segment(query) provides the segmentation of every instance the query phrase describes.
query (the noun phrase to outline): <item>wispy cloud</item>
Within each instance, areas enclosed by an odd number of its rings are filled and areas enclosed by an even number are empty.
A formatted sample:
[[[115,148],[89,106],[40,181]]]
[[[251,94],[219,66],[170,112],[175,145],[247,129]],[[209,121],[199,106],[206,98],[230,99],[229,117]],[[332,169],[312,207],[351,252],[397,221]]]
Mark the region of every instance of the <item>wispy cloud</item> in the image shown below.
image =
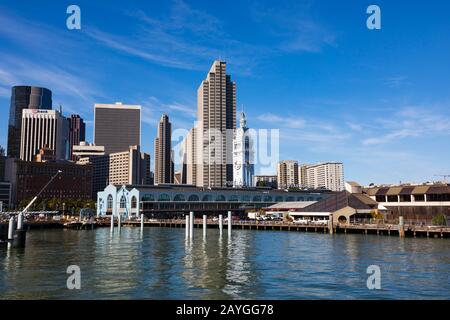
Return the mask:
[[[258,115],[257,119],[266,123],[267,123],[272,126],[278,126],[282,128],[301,128],[305,125],[305,121],[304,120],[300,118],[284,117],[271,113],[264,113],[266,114]]]
[[[135,30],[124,35],[112,34],[93,26],[84,29],[85,34],[105,45],[122,53],[140,58],[153,63],[168,67],[190,70],[204,70],[213,60],[221,58],[230,63],[234,69],[234,73],[249,75],[253,67],[258,64],[258,59],[265,55],[270,49],[266,47],[239,41],[234,38],[223,30],[221,21],[214,16],[204,11],[195,8],[180,0],[171,1],[169,13],[163,17],[155,18],[142,11],[128,12],[126,17],[133,19],[130,24]]]
[[[188,130],[193,126],[193,121],[196,117],[196,113],[195,108],[175,101],[176,102],[167,103],[163,102],[156,97],[152,96],[142,102],[142,121],[147,124],[151,126],[156,126],[160,118],[163,113],[169,113],[169,111],[174,111],[169,114],[170,120],[173,124],[172,129],[182,128]]]
[[[408,77],[404,76],[396,76],[394,77],[390,77],[385,79],[384,81],[387,86],[391,88],[399,88],[405,86],[411,85],[412,84],[408,79]]]
[[[252,10],[253,19],[269,32],[274,38],[278,40],[277,48],[282,51],[289,52],[320,52],[324,47],[337,45],[337,36],[329,27],[316,21],[311,18],[310,11],[311,7],[310,3],[297,2],[292,7],[288,6],[281,9],[275,9],[272,7],[266,7],[260,4],[256,4]]]
[[[0,54],[0,76],[2,80],[2,84],[6,85],[9,89],[13,86],[27,84],[51,88],[54,94],[61,97],[70,97],[79,99],[85,102],[92,103],[96,97],[103,96],[96,90],[94,85],[78,74],[70,72],[62,68],[55,65],[47,65],[37,64],[25,59],[18,58],[10,55]]]
[[[363,145],[367,145],[386,144],[406,138],[411,137],[426,137],[438,135],[442,136],[446,136],[450,135],[450,118],[443,113],[435,110],[429,107],[404,107],[390,117],[390,119],[377,119],[376,121],[379,126],[379,131],[384,132],[383,134],[367,138],[362,141]]]

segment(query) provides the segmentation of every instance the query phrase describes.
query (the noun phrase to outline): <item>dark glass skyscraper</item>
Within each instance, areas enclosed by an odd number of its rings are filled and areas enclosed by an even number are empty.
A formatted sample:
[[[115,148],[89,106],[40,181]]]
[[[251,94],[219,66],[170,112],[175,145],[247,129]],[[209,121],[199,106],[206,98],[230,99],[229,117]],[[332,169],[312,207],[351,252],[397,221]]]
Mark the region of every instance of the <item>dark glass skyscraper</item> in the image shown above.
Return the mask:
[[[155,168],[154,172],[155,184],[173,183],[173,164],[172,160],[171,137],[171,123],[169,122],[169,118],[167,114],[163,114],[158,125],[157,132],[157,136],[154,141],[154,162]]]
[[[8,130],[8,138],[7,155],[10,157],[19,158],[20,154],[21,131],[22,119],[22,109],[45,109],[49,110],[52,109],[52,93],[49,89],[30,86],[13,86],[12,90]]]
[[[125,105],[121,103],[117,103],[115,104],[95,104],[94,109],[94,143],[98,146],[105,146],[105,154],[127,151],[130,146],[140,146],[140,124],[141,106],[137,105]]]
[[[78,115],[74,114],[73,113],[69,119],[69,155],[70,159],[74,160],[78,160],[73,157],[73,146],[75,145],[79,145],[81,141],[85,141],[85,125],[84,120]]]

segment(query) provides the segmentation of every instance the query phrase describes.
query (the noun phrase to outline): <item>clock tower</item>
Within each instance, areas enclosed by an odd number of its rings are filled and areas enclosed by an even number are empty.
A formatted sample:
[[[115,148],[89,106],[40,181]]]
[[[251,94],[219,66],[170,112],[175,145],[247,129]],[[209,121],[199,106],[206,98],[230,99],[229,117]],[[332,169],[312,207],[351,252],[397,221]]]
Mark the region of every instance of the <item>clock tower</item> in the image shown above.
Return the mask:
[[[245,113],[241,111],[240,116],[240,126],[235,132],[233,139],[233,187],[248,187],[252,186],[252,182],[254,173],[254,161],[253,140],[248,130],[246,123]]]

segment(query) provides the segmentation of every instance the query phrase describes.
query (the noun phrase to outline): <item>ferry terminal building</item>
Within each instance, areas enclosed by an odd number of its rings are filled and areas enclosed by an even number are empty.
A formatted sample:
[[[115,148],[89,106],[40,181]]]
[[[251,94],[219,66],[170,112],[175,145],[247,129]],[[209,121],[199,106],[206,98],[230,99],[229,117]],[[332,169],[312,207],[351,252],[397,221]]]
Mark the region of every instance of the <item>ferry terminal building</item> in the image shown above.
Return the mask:
[[[293,191],[265,188],[204,188],[188,185],[114,185],[110,184],[102,191],[97,193],[97,216],[122,215],[128,217],[135,217],[143,214],[147,217],[164,218],[182,215],[191,211],[212,215],[225,214],[228,210],[236,214],[244,214],[246,210],[257,210],[281,202],[319,201],[329,196],[333,192],[326,190],[297,190]]]

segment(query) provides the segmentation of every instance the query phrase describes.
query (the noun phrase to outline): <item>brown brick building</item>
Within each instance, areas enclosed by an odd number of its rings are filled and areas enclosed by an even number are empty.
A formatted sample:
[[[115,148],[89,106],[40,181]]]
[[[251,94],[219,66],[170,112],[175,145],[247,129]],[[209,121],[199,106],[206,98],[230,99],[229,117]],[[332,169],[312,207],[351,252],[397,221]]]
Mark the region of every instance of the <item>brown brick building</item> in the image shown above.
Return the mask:
[[[82,165],[67,161],[30,162],[9,158],[6,164],[6,180],[12,183],[12,203],[18,205],[22,200],[31,198],[37,195],[39,192],[58,170],[62,171],[58,176],[39,197],[49,199],[53,198],[64,199],[73,199],[90,200],[92,196],[92,165],[88,164]]]

